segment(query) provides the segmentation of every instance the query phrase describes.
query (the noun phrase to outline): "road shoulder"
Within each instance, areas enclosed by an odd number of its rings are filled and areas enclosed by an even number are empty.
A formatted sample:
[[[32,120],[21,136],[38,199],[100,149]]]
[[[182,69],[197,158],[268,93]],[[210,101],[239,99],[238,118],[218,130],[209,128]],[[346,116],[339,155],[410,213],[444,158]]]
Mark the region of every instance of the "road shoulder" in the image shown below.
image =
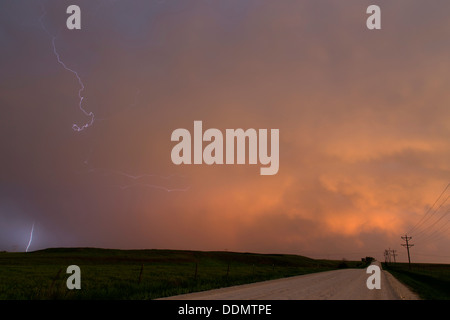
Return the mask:
[[[403,300],[420,300],[419,296],[413,292],[406,286],[394,277],[392,274],[385,270],[382,270],[383,274],[384,272],[385,277],[391,286],[392,288],[402,301]]]

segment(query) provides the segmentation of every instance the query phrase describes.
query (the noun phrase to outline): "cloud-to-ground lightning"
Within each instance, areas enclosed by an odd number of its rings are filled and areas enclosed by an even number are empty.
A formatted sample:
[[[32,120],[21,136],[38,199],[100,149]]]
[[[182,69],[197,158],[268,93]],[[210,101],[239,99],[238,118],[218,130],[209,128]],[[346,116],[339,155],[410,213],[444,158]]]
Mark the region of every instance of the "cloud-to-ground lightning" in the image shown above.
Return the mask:
[[[30,236],[28,244],[26,248],[26,252],[28,252],[28,250],[32,242],[34,229],[34,222],[33,222],[30,234]]]
[[[52,42],[53,52],[57,59],[57,62],[66,70],[72,73],[77,78],[80,88],[78,91],[79,102],[78,106],[85,116],[90,117],[89,121],[83,125],[80,126],[76,124],[73,124],[72,127],[73,130],[79,132],[91,126],[94,122],[95,116],[93,112],[88,112],[84,109],[83,105],[83,101],[84,97],[82,94],[85,88],[84,84],[78,72],[68,67],[65,62],[63,62],[57,50],[56,45],[56,40],[57,36],[51,34],[45,26],[43,19],[47,13],[42,3],[40,3],[43,12],[39,19],[41,26],[46,33],[52,38]]]

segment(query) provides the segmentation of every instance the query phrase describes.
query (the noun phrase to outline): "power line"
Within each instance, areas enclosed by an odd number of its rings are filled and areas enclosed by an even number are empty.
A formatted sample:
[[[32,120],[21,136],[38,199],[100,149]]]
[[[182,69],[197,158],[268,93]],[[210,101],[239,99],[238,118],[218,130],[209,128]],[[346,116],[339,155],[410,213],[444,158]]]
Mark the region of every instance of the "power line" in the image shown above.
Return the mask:
[[[431,207],[430,206],[423,217],[410,229],[408,233],[410,234],[422,224],[425,222],[425,218],[427,222],[429,219],[428,215],[444,194],[450,186],[450,183],[447,184],[447,185],[436,200]],[[434,214],[437,210],[436,210],[432,213]],[[447,197],[446,201],[448,199]]]
[[[450,220],[448,220],[438,228],[431,233],[427,235],[424,239],[421,240],[421,243],[428,242],[433,240],[435,241],[445,236],[445,232],[450,228],[450,225],[448,225],[450,221]]]
[[[427,240],[429,241],[434,240],[432,241],[437,242],[446,236],[445,231],[447,231],[448,230],[450,226],[447,226],[444,231],[438,234],[434,234],[436,235],[430,239]]]
[[[445,235],[444,231],[447,231],[448,227],[446,228],[450,220],[442,220],[450,214],[450,209],[448,206],[444,206],[447,202],[450,197],[450,195],[448,195],[444,198],[450,186],[449,182],[439,195],[435,201],[432,206],[429,207],[424,216],[422,216],[418,222],[413,226],[407,234],[413,234],[415,238],[416,242],[420,239],[421,244],[433,240],[435,241]],[[446,207],[446,210],[440,210]]]
[[[416,238],[416,240],[428,235],[428,236],[431,235],[426,233],[430,230],[440,221],[446,216],[450,213],[450,209],[449,209],[443,213],[439,218],[429,225],[417,233]],[[434,231],[436,231],[435,229]],[[433,232],[432,230],[431,232]]]
[[[431,221],[434,216],[442,207],[447,201],[450,197],[450,194],[439,206],[439,207],[435,209],[431,215],[429,215],[427,219],[423,221],[422,225],[419,227],[421,227],[427,223],[429,221]],[[429,228],[430,227],[429,225],[424,227],[425,229],[416,228],[416,229],[420,229],[419,230],[416,236],[424,232],[424,230]]]

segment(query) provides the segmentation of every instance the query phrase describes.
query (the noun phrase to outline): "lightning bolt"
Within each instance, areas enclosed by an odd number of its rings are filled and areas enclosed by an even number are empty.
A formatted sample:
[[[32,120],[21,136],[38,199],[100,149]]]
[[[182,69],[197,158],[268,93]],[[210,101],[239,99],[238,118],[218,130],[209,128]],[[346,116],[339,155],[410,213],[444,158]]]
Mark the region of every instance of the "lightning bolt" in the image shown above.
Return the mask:
[[[85,116],[91,119],[83,125],[80,126],[76,124],[72,124],[72,129],[77,132],[80,132],[92,126],[96,119],[93,112],[88,112],[83,106],[84,95],[82,94],[85,89],[85,86],[78,72],[67,65],[61,58],[61,56],[57,49],[56,42],[58,33],[55,35],[50,32],[46,27],[44,21],[44,17],[46,16],[47,12],[44,6],[40,0],[40,4],[42,13],[39,20],[41,27],[51,39],[52,49],[58,63],[67,71],[73,74],[77,80],[79,85],[78,96],[79,100],[78,107]],[[145,174],[133,175],[122,171],[97,168],[92,168],[87,172],[96,172],[100,171],[104,173],[104,175],[115,175],[124,177],[134,181],[146,178],[153,177],[159,178],[167,180],[177,176],[173,174],[166,176],[151,174]],[[167,192],[184,191],[189,190],[190,186],[185,188],[170,188],[156,184],[148,183],[137,182],[118,186],[122,190],[138,187],[142,187],[163,190]],[[134,101],[128,108],[136,106],[139,98],[140,90],[137,90]],[[90,167],[87,159],[83,162]],[[102,118],[98,121],[106,120],[109,118]],[[92,152],[92,147],[88,157],[88,159]],[[178,176],[184,178],[184,176]]]
[[[139,182],[143,179],[148,178],[156,178],[165,180],[169,180],[173,178],[187,178],[186,176],[182,175],[171,174],[167,175],[162,175],[150,173],[136,174],[132,174],[124,171],[108,169],[104,168],[97,168],[92,166],[89,159],[94,151],[94,146],[92,145],[89,153],[87,157],[84,161],[84,164],[89,168],[87,173],[101,174],[104,176],[110,176],[123,177],[136,182],[133,182],[128,184],[116,185],[112,186],[117,187],[123,190],[140,187],[143,188],[150,188],[162,190],[169,192],[182,191],[186,191],[190,189],[190,186],[183,188],[171,188],[158,184],[151,183],[147,183]],[[123,110],[127,110],[134,107],[138,105],[138,99],[141,92],[139,88],[135,93],[134,102]],[[97,119],[97,121],[106,121],[110,118],[108,117],[105,118]]]
[[[31,244],[33,236],[34,226],[34,221],[31,229],[29,241],[26,249],[26,252],[28,252],[28,250]]]
[[[83,90],[84,92],[85,87],[78,73],[74,70],[68,67],[67,66],[61,59],[59,54],[57,51],[55,43],[56,39],[56,35],[52,39],[53,51],[55,55],[57,58],[58,63],[63,66],[64,69],[74,74],[77,79],[80,86],[80,88],[78,92],[79,102],[79,109],[87,116],[91,118],[91,120],[85,124],[81,126],[81,127],[76,124],[73,124],[72,127],[73,130],[79,132],[89,127],[93,124],[95,117],[93,112],[88,112],[83,108],[82,103],[84,98],[82,95]]]
[[[77,78],[80,88],[78,92],[79,102],[78,106],[85,116],[90,117],[90,121],[81,126],[74,124],[72,125],[72,129],[77,132],[83,131],[85,129],[91,126],[94,122],[95,116],[93,112],[88,112],[84,109],[83,105],[83,101],[84,97],[82,94],[85,88],[84,84],[82,80],[77,71],[74,70],[68,67],[65,62],[62,61],[60,55],[57,50],[56,45],[56,40],[57,36],[51,34],[45,26],[43,19],[47,13],[41,1],[40,3],[43,12],[39,19],[40,24],[44,31],[52,38],[52,42],[53,52],[56,57],[59,64],[66,70],[72,73]]]

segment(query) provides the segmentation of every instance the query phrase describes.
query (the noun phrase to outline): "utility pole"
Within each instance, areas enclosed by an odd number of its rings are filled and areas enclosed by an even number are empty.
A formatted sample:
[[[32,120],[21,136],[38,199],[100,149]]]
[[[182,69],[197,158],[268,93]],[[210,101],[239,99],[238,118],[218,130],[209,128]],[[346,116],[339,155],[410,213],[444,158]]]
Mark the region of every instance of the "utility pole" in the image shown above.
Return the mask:
[[[403,246],[407,248],[408,258],[409,265],[409,269],[411,269],[411,264],[409,248],[415,245],[413,244],[409,244],[409,242],[408,241],[412,239],[412,237],[408,237],[406,233],[405,236],[401,236],[402,239],[406,241],[406,244],[400,244]]]
[[[399,254],[396,254],[396,250],[394,248],[392,251],[392,255],[394,258],[394,263],[396,263],[396,256]]]
[[[389,251],[385,249],[384,253],[385,263],[387,264],[389,261],[390,263],[389,258]]]

